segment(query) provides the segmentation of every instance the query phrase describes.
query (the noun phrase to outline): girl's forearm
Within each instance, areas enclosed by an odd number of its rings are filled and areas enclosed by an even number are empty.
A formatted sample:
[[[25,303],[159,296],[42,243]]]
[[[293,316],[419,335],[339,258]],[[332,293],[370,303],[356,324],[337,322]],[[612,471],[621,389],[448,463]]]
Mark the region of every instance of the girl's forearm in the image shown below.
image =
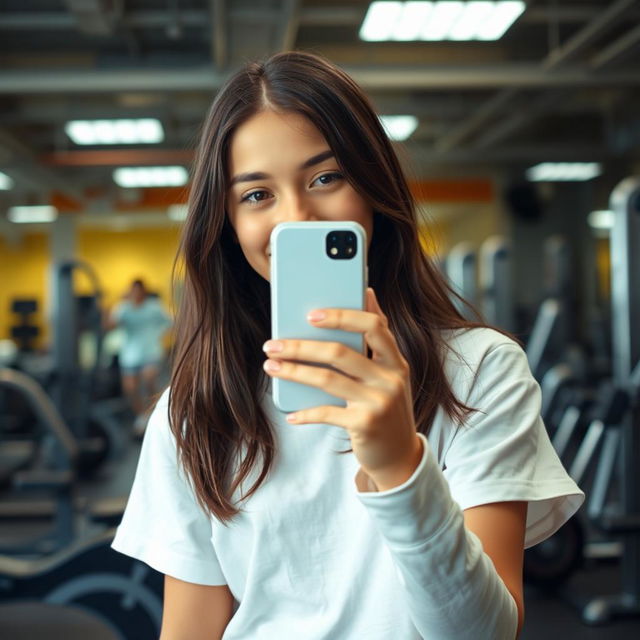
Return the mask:
[[[404,589],[407,606],[414,625],[424,638],[446,638],[450,640],[475,640],[487,638],[493,640],[515,640],[518,626],[518,610],[514,599],[499,575],[477,536],[465,528],[462,510],[452,499],[448,485],[429,447],[425,445],[427,450],[412,482],[398,489],[383,493],[359,493],[359,498],[366,506],[391,553]]]

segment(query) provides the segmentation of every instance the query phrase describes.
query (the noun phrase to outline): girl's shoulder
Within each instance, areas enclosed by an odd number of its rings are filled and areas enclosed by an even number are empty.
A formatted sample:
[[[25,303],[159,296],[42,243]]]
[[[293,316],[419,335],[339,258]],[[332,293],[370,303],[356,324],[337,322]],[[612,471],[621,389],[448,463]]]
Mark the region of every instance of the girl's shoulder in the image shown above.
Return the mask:
[[[531,377],[525,352],[517,342],[508,336],[490,327],[475,328],[443,332],[444,345],[443,362],[445,373],[456,394],[463,399],[467,397],[472,387],[476,387],[480,384],[495,384],[514,375]]]
[[[468,329],[447,330],[442,332],[445,348],[445,362],[455,365],[479,366],[488,355],[497,350],[506,349],[514,350],[524,354],[522,347],[512,338],[490,327],[476,327]]]

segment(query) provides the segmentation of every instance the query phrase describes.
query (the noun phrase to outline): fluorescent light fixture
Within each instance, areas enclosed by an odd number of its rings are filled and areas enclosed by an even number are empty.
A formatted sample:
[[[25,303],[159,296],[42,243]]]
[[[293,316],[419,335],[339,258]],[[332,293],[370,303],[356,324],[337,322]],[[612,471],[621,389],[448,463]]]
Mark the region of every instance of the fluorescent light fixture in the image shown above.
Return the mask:
[[[526,8],[525,2],[518,0],[499,1],[473,0],[466,2],[459,0],[443,0],[432,2],[411,1],[407,2],[371,2],[359,33],[361,40],[372,41],[396,40],[400,41],[419,40],[431,41],[454,40],[458,41],[477,40],[496,40],[502,37],[507,30]]]
[[[0,190],[9,190],[13,188],[14,182],[12,178],[0,171]]]
[[[495,10],[495,6],[493,2],[487,1],[478,1],[466,4],[463,11],[459,17],[450,28],[448,35],[449,39],[459,41],[466,41],[474,39],[479,24],[484,24]]]
[[[430,13],[429,17],[421,32],[421,39],[429,41],[438,41],[448,39],[448,34],[462,14],[465,8],[465,4],[460,1],[445,1],[434,3],[433,9]]]
[[[524,2],[520,1],[504,1],[495,3],[496,7],[492,15],[486,20],[479,25],[475,35],[475,39],[487,41],[492,41],[500,39],[516,20],[524,11],[526,7]]]
[[[113,171],[113,179],[119,186],[127,188],[144,187],[158,187],[181,186],[187,183],[188,179],[188,172],[183,166],[162,166],[160,167],[121,167]]]
[[[611,210],[596,210],[589,213],[587,220],[590,227],[597,230],[609,230],[613,227],[614,217],[614,212]]]
[[[150,144],[162,142],[164,138],[164,131],[159,120],[150,118],[130,119],[98,120],[93,121],[83,120],[70,121],[65,126],[65,131],[74,143],[81,145],[92,145],[137,144],[141,143]]]
[[[41,206],[13,206],[8,209],[8,218],[11,222],[18,223],[47,223],[52,222],[57,218],[58,212],[56,208],[52,206],[45,205]]]
[[[382,41],[390,39],[394,27],[401,15],[403,10],[403,2],[396,2],[387,1],[383,2],[372,2],[368,10],[360,30],[359,35],[362,40],[369,41]]]
[[[392,30],[391,39],[401,41],[407,41],[418,40],[424,23],[432,10],[433,2],[410,1],[404,3],[402,11],[395,24],[391,24]]]
[[[387,134],[391,140],[397,141],[401,141],[405,140],[414,132],[418,125],[418,121],[417,117],[410,115],[394,115],[392,116],[380,116],[380,120]]]
[[[586,181],[598,176],[602,173],[601,165],[595,162],[585,163],[553,163],[548,162],[541,163],[527,170],[526,175],[530,181],[545,181],[549,182],[564,181]]]
[[[188,211],[188,206],[185,204],[176,204],[170,205],[167,209],[167,214],[170,219],[176,221],[183,221],[186,219]]]

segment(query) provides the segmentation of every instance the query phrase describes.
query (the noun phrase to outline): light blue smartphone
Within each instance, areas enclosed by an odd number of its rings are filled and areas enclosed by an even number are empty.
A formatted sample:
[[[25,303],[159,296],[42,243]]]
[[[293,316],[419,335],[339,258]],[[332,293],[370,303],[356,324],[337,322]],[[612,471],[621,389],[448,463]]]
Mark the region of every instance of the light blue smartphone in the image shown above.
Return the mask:
[[[306,318],[308,311],[319,308],[364,309],[367,280],[366,256],[367,246],[365,229],[359,224],[351,221],[336,222],[299,222],[278,224],[271,233],[271,257],[270,270],[272,339],[297,339],[340,342],[364,355],[364,339],[362,333],[313,327]],[[271,379],[275,407],[284,413],[327,404],[345,406],[344,400],[312,386],[275,378]]]

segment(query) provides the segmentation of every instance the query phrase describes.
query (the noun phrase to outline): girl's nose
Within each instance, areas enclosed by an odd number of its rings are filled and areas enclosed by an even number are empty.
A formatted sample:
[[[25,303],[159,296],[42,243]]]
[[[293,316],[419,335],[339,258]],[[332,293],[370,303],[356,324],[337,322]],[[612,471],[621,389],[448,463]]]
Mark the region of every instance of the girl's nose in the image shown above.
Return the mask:
[[[313,209],[307,201],[301,198],[296,198],[283,205],[282,221],[295,222],[303,222],[317,219]]]

